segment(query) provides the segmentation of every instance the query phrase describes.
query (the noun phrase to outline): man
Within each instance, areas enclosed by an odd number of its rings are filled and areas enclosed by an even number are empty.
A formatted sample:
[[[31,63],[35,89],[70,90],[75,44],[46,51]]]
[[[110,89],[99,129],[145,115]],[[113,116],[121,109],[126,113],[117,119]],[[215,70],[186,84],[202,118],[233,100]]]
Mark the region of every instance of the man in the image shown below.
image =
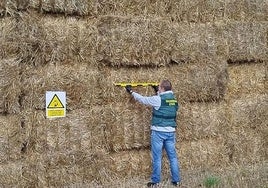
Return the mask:
[[[143,104],[148,105],[153,107],[153,111],[151,123],[151,146],[152,166],[152,170],[151,181],[146,185],[149,187],[157,187],[160,182],[161,178],[161,169],[162,149],[164,148],[167,154],[169,160],[171,173],[171,183],[175,186],[179,185],[180,181],[180,171],[178,159],[176,152],[175,144],[176,126],[176,116],[178,108],[178,104],[176,100],[172,91],[172,86],[170,80],[163,80],[159,85],[159,87],[155,86],[153,87],[157,95],[146,97],[132,91],[131,86],[126,86],[126,91],[132,95],[134,99]]]

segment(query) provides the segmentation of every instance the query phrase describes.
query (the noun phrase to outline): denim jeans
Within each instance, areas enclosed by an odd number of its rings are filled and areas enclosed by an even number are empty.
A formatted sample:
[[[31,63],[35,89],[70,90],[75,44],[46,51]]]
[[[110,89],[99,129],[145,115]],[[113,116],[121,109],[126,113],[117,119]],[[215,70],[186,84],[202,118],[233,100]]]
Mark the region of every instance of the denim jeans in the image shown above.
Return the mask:
[[[159,183],[161,179],[161,168],[162,152],[163,148],[164,148],[167,154],[170,165],[171,175],[171,181],[174,182],[180,182],[180,169],[178,159],[176,152],[175,145],[176,141],[175,140],[175,132],[161,132],[152,130],[151,137],[151,143],[152,163],[152,167],[153,169],[151,177],[151,181],[154,183]]]

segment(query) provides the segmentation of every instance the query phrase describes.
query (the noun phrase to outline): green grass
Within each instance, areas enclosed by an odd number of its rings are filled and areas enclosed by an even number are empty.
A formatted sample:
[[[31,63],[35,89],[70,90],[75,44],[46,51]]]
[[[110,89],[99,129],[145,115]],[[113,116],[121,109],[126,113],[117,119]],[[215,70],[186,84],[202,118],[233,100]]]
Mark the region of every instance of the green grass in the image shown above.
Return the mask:
[[[203,184],[206,188],[209,188],[218,187],[220,183],[220,178],[216,176],[209,176],[205,178]]]

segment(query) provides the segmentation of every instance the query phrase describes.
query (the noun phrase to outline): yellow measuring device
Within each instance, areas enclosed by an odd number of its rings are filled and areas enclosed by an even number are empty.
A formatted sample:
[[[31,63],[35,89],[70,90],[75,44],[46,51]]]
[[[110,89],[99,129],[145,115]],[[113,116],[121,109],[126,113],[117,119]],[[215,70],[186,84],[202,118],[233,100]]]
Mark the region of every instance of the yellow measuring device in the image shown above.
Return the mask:
[[[132,83],[124,82],[120,82],[118,83],[114,83],[115,86],[119,86],[123,87],[130,86],[134,87],[141,86],[157,86],[160,84],[156,82],[140,82]]]

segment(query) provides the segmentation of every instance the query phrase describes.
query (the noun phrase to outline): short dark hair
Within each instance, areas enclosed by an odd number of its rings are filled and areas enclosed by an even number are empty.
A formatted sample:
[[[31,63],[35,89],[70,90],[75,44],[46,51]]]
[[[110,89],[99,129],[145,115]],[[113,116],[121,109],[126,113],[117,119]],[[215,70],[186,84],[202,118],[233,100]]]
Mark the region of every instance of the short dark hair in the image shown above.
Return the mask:
[[[170,81],[168,80],[162,80],[160,87],[161,85],[162,89],[163,87],[165,91],[173,90],[172,89],[172,85]]]

